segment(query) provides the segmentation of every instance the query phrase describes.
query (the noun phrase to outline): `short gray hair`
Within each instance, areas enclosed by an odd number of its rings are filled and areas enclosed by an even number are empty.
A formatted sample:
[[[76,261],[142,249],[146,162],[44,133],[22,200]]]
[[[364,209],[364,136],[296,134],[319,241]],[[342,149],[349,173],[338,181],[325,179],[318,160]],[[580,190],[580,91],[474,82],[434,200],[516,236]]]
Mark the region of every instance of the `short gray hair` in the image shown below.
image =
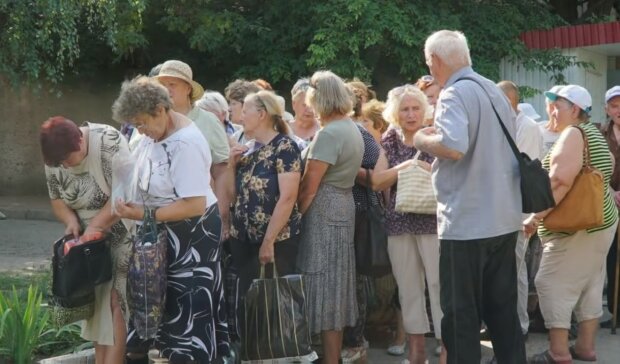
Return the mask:
[[[229,119],[229,106],[224,96],[220,93],[216,91],[209,90],[204,93],[201,99],[196,101],[195,105],[203,109],[216,113],[225,113],[225,119]]]
[[[133,79],[123,82],[119,96],[113,103],[112,108],[113,119],[119,122],[126,122],[131,120],[140,114],[145,113],[154,116],[161,105],[166,111],[172,109],[173,105],[167,89],[156,81],[144,76],[139,76]]]
[[[472,62],[471,61],[470,52],[465,35],[461,31],[440,30],[429,36],[426,40],[424,50],[427,61],[430,59],[433,54],[440,58],[446,65],[453,69],[465,66],[471,66]]]
[[[319,116],[323,117],[335,114],[341,114],[346,115],[352,112],[354,96],[351,90],[339,76],[330,71],[316,71],[310,79],[310,86],[306,94],[306,104],[312,107]]]
[[[296,100],[294,99],[301,94],[306,92],[310,86],[310,80],[307,78],[301,78],[294,84],[291,90],[291,96],[292,100]]]
[[[411,84],[407,84],[392,89],[388,93],[387,99],[384,110],[382,114],[383,118],[391,124],[400,128],[400,121],[398,116],[401,103],[405,95],[410,95],[419,102],[423,109],[422,111],[424,116],[429,106],[426,95],[417,87]]]

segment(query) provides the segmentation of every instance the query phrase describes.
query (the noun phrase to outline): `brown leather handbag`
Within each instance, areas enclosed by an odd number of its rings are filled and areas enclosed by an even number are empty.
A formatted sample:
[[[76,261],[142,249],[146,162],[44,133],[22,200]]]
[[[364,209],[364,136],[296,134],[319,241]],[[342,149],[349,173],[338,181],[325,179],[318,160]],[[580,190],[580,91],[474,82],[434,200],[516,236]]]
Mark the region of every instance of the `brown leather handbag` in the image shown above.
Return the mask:
[[[587,136],[581,128],[577,127],[580,131],[584,139],[584,158],[582,169],[575,179],[572,187],[564,198],[543,220],[543,224],[548,230],[556,232],[574,232],[597,227],[603,225],[603,208],[605,188],[604,179],[602,173],[591,164],[591,159]]]

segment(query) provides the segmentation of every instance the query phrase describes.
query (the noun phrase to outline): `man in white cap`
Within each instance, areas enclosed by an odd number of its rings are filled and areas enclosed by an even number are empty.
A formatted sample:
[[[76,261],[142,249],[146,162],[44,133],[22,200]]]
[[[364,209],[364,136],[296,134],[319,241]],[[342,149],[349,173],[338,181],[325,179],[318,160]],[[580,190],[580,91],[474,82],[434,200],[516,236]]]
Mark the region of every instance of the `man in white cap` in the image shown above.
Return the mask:
[[[615,191],[614,196],[614,200],[617,206],[620,207],[620,86],[615,86],[606,91],[605,98],[606,103],[605,108],[606,113],[609,118],[609,122],[600,129],[607,142],[610,150],[615,159],[615,166],[610,183],[611,188]],[[618,302],[618,298],[614,296],[615,281],[615,270],[617,262],[617,248],[618,240],[616,234],[607,255],[607,301],[608,310],[613,314],[613,304]],[[611,321],[601,323],[602,327],[611,326]]]
[[[555,142],[559,137],[561,132],[563,129],[557,123],[553,114],[555,107],[553,102],[547,97],[545,97],[546,111],[548,118],[546,122],[541,122],[539,125],[541,132],[543,140],[543,157],[547,154]],[[545,96],[547,93],[551,94],[555,94],[561,90],[564,85],[554,85],[549,91],[545,92]]]
[[[516,121],[516,135],[515,142],[519,150],[523,153],[527,154],[532,160],[537,159],[541,160],[543,157],[542,152],[543,148],[541,132],[536,122],[518,110],[520,96],[518,87],[513,81],[501,81],[497,84],[507,97],[512,107],[517,114]],[[515,253],[517,260],[517,283],[518,293],[517,310],[523,334],[526,335],[529,329],[529,316],[527,311],[528,303],[528,270],[524,262],[527,249],[530,244],[523,231],[520,231],[517,239],[517,243]],[[535,243],[540,243],[536,238]]]

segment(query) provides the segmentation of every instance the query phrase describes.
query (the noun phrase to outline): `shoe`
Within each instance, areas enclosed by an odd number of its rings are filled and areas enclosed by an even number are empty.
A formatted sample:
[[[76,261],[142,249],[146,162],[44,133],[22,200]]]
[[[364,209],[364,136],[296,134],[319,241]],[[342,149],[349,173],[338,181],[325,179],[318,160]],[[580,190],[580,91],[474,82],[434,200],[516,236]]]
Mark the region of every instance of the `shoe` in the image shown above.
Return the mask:
[[[405,343],[404,341],[402,345],[400,345],[394,344],[388,347],[387,352],[389,355],[398,356],[402,356],[405,352],[406,341]]]
[[[549,351],[550,350],[547,350],[541,353],[537,354],[536,354],[528,359],[527,363],[530,364],[572,364],[572,359],[570,360],[558,361],[554,360]]]
[[[341,357],[342,363],[353,363],[355,362],[366,355],[366,349],[362,346],[363,347],[350,348],[346,348],[341,351]]]
[[[575,347],[574,345],[569,347],[569,351],[573,359],[581,361],[592,362],[598,361],[596,355],[591,356],[587,357],[587,356],[580,355],[575,351]]]

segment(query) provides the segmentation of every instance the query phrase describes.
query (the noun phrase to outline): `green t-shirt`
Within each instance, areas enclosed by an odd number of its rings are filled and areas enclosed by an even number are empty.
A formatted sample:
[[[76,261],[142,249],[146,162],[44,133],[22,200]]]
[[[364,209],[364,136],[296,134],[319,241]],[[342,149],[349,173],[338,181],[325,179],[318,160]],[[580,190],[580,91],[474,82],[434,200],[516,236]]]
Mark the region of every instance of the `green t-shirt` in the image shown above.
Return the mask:
[[[319,160],[330,164],[321,182],[340,188],[349,188],[353,187],[357,173],[361,165],[364,149],[363,139],[360,132],[352,120],[348,119],[331,121],[324,127],[318,131],[308,148],[308,159]]]
[[[210,149],[213,164],[219,164],[227,161],[229,156],[229,147],[227,135],[223,125],[219,121],[215,115],[196,106],[191,110],[187,115],[196,125],[206,139]]]

